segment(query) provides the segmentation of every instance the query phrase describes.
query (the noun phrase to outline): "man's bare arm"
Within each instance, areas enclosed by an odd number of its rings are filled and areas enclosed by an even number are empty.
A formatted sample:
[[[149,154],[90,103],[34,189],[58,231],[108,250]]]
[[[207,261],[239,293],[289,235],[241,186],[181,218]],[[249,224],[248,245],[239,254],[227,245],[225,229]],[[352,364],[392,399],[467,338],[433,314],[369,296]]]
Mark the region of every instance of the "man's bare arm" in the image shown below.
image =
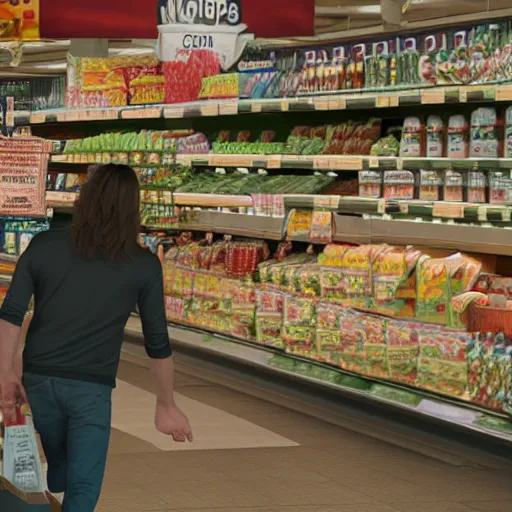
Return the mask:
[[[4,320],[0,320],[0,376],[5,376],[15,372],[15,359],[19,350],[19,346],[20,336],[22,328],[12,324]]]
[[[192,431],[188,419],[177,406],[174,397],[174,382],[175,376],[173,356],[163,359],[152,359],[151,364],[152,372],[155,378],[157,386],[157,402],[155,420],[155,425],[158,430],[163,433],[172,436],[175,441],[180,442],[193,441]]]

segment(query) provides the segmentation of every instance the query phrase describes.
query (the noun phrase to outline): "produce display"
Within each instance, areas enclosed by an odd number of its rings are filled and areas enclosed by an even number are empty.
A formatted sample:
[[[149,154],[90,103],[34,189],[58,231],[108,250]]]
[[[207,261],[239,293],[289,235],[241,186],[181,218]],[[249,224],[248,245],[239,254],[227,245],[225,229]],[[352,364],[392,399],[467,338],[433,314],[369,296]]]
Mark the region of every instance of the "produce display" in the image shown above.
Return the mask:
[[[250,142],[251,133],[247,131],[239,132],[235,141],[230,141],[231,133],[223,130],[219,135],[218,140],[211,145],[213,153],[230,154],[286,154],[309,155],[326,154],[369,155],[372,147],[380,137],[381,127],[379,119],[370,119],[367,123],[348,122],[337,125],[329,125],[316,127],[304,126],[295,127],[285,143],[274,142],[275,132],[267,131],[262,133],[258,142]]]
[[[497,315],[510,315],[509,278],[483,273],[481,264],[472,257],[458,253],[445,258],[433,258],[416,249],[379,245],[354,246],[330,244],[317,256],[310,247],[306,253],[294,253],[290,242],[281,244],[273,259],[265,242],[192,241],[190,235],[183,234],[176,239],[164,259],[165,289],[168,321],[205,329],[265,345],[362,375],[406,384],[475,403],[493,409],[501,410],[511,398],[512,352],[512,328],[495,322]]]

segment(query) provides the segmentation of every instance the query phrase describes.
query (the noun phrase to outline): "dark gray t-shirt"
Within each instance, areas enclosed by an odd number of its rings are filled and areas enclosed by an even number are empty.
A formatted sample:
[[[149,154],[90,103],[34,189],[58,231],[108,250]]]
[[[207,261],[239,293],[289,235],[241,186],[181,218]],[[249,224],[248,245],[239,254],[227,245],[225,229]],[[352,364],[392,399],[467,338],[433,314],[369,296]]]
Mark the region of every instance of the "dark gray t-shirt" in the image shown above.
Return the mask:
[[[138,248],[130,261],[107,262],[100,258],[90,261],[79,258],[74,251],[68,229],[58,229],[39,234],[32,241],[18,262],[9,291],[0,310],[0,318],[15,325],[21,326],[31,298],[34,295],[34,315],[27,336],[24,354],[24,371],[34,373],[95,382],[114,386],[126,323],[137,304],[142,321],[146,351],[150,358],[161,359],[171,356],[171,348],[168,335],[164,302],[162,267],[157,257],[144,249]]]

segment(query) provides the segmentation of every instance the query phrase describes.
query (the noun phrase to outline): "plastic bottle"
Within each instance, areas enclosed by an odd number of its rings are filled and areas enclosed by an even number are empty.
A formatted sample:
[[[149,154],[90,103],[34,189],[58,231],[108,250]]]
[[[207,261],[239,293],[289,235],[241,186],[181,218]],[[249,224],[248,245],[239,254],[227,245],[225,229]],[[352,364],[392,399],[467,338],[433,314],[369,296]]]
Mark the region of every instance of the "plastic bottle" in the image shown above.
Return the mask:
[[[469,127],[466,118],[462,115],[454,115],[449,118],[448,127],[448,131],[447,154],[448,158],[467,158],[469,147],[468,149]]]
[[[425,128],[420,119],[412,116],[405,118],[403,128],[402,137],[400,145],[400,156],[407,157],[420,157],[424,156],[425,138]]]
[[[426,133],[427,133],[426,144],[426,157],[444,157],[444,124],[440,116],[432,115],[427,118]]]

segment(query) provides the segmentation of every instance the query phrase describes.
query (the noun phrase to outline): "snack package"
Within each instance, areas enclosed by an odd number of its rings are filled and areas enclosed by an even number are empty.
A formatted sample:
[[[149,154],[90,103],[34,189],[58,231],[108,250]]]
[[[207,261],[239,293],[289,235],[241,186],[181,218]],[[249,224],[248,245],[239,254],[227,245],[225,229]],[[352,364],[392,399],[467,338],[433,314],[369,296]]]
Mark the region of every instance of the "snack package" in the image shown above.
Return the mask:
[[[295,354],[313,358],[315,357],[314,350],[316,319],[315,300],[310,298],[296,297],[286,294],[284,304],[284,312],[282,338],[286,346],[286,351]]]
[[[366,336],[363,323],[361,320],[361,315],[351,310],[340,310],[339,321],[341,336],[341,346],[339,356],[339,366],[344,370],[365,375],[367,371],[366,360],[366,353],[364,347]]]
[[[412,385],[416,384],[419,350],[419,342],[420,334],[423,324],[409,322],[389,321],[387,324],[386,334],[387,346],[387,357],[389,372],[389,378],[394,381]]]
[[[365,357],[365,364],[367,375],[379,378],[388,378],[389,372],[388,368],[386,340],[385,333],[388,320],[380,317],[367,315],[361,315],[360,319],[365,333],[365,341],[364,345]]]
[[[507,171],[491,171],[489,174],[489,199],[490,203],[499,204],[507,204],[512,203],[512,176],[511,171]]]
[[[286,231],[288,239],[301,237],[308,238],[311,230],[313,212],[310,210],[302,210],[292,209],[289,214],[287,221]]]
[[[487,196],[486,192],[487,188],[487,180],[486,176],[484,172],[476,171],[469,171],[467,174],[467,201],[471,203],[487,203]]]
[[[399,287],[408,280],[416,265],[421,255],[420,251],[409,248],[405,248],[389,247],[388,249],[379,253],[374,260],[372,272],[373,286],[373,291],[376,304],[379,304],[395,300]]]
[[[317,358],[319,361],[338,365],[340,352],[342,344],[341,336],[340,323],[341,317],[345,310],[340,306],[332,304],[326,301],[322,301],[318,303],[316,311],[317,320],[316,333],[316,348]]]
[[[378,198],[382,197],[382,189],[383,173],[380,171],[361,171],[358,173],[359,189],[359,196],[361,197]]]
[[[255,325],[256,307],[256,289],[254,283],[250,282],[244,282],[241,284],[237,279],[226,279],[226,294],[230,299],[231,317],[229,329],[231,335],[238,338],[251,341],[256,339]]]
[[[426,389],[451,396],[462,397],[466,396],[468,385],[468,375],[467,352],[468,337],[467,333],[425,327],[420,337],[420,355],[418,369],[418,385]]]
[[[290,291],[293,291],[302,296],[316,297],[320,296],[321,290],[321,279],[319,273],[319,267],[316,265],[297,265],[291,267],[290,278],[285,273],[284,285],[288,284],[287,281],[289,278]]]
[[[327,244],[332,242],[334,229],[333,222],[333,213],[329,211],[314,210],[312,214],[310,231],[309,235],[310,243]]]
[[[447,324],[450,318],[450,303],[452,295],[451,290],[451,276],[445,261],[441,259],[432,259],[424,254],[419,260],[416,267],[417,287],[416,312],[416,317],[421,321],[445,325]]]
[[[419,181],[419,199],[426,201],[440,201],[442,196],[443,176],[442,172],[427,170],[420,170]]]
[[[283,323],[284,292],[258,287],[256,290],[256,338],[259,343],[272,347],[284,349],[284,344],[281,335]]]
[[[415,190],[415,177],[413,172],[404,170],[400,171],[385,171],[384,176],[383,197],[392,200],[400,200],[413,199]]]
[[[463,173],[451,170],[446,170],[444,178],[444,200],[452,202],[460,202],[464,201],[464,178]]]

